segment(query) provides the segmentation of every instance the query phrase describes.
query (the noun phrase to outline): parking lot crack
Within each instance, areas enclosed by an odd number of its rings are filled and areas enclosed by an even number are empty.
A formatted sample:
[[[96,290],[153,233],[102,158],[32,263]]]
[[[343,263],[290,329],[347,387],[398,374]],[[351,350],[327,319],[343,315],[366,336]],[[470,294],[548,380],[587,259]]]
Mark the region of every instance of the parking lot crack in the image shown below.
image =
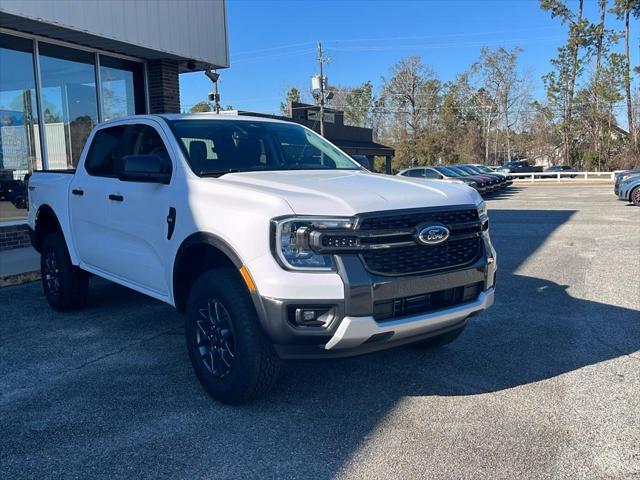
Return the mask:
[[[105,354],[85,362],[78,366],[62,371],[61,373],[66,373],[80,370],[88,366],[109,358],[120,354],[128,350],[132,347],[139,346],[152,341],[160,337],[167,335],[174,335],[182,333],[177,329],[170,329],[132,343],[127,344],[116,350]]]

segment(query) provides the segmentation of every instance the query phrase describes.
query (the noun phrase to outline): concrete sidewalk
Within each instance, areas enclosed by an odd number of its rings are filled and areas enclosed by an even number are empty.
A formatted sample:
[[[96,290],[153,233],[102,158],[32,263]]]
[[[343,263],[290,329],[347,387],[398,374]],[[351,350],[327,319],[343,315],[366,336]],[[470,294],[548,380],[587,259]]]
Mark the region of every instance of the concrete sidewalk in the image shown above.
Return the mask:
[[[31,247],[0,251],[0,287],[19,284],[40,279],[40,256],[38,252]]]

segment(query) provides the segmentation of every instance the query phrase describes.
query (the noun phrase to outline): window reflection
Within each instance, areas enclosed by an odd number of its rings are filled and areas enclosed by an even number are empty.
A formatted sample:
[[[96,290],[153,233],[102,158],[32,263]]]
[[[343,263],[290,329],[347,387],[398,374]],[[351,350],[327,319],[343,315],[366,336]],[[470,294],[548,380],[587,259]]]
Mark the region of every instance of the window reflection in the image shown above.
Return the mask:
[[[144,68],[142,64],[100,55],[100,72],[103,120],[106,120],[145,112],[144,97]]]
[[[27,189],[24,180],[28,173],[38,169],[63,169],[76,167],[89,134],[98,121],[99,116],[98,93],[96,79],[96,57],[100,60],[101,117],[105,120],[136,114],[143,114],[146,110],[144,85],[145,79],[144,63],[113,57],[38,40],[41,89],[39,93],[43,105],[38,105],[33,39],[0,32],[0,223],[9,220],[23,220],[26,216]],[[45,135],[47,158],[43,158],[40,135]]]
[[[42,166],[40,154],[33,57],[31,40],[0,34],[0,221],[23,219],[26,215],[26,189],[24,178],[29,171]]]
[[[89,133],[98,120],[97,99],[94,62],[96,57],[91,53],[44,43],[39,44],[43,110],[47,145],[48,168],[53,169],[75,168]]]

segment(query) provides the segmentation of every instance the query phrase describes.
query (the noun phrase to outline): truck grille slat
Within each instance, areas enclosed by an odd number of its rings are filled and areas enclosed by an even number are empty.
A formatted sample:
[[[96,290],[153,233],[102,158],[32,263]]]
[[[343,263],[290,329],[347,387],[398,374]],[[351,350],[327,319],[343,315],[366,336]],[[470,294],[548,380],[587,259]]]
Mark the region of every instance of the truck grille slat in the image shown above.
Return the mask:
[[[437,211],[427,211],[392,215],[382,214],[379,216],[373,216],[369,218],[363,218],[358,227],[359,230],[385,230],[413,228],[420,224],[432,221],[442,223],[448,226],[453,224],[478,221],[478,214],[476,209],[459,209],[461,210]]]

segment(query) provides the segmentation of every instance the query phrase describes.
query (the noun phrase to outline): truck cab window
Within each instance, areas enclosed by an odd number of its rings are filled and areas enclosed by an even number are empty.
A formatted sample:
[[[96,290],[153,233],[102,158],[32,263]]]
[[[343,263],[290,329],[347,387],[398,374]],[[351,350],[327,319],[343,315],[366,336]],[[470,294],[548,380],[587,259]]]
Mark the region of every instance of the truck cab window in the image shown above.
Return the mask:
[[[163,159],[164,171],[169,174],[172,170],[172,164],[171,159],[164,142],[155,128],[149,125],[141,124],[138,124],[129,126],[130,130],[129,134],[130,142],[125,155],[158,155]]]
[[[85,162],[85,168],[90,175],[111,177],[115,176],[115,169],[116,161],[123,155],[123,151],[126,129],[125,125],[119,125],[98,130],[93,138],[93,142],[91,146]]]

